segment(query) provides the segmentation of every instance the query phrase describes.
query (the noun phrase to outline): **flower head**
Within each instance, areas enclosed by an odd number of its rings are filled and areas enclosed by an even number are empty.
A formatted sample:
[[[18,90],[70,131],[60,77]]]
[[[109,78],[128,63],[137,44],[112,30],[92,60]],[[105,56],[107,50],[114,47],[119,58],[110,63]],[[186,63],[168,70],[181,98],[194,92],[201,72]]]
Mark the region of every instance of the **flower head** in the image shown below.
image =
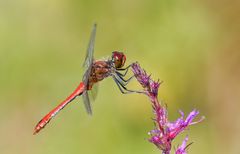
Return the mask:
[[[201,122],[204,118],[205,117],[201,117],[198,121],[192,122],[195,117],[199,114],[199,111],[195,110],[194,110],[190,112],[188,116],[187,116],[185,120],[184,119],[184,113],[181,111],[179,111],[181,115],[180,119],[179,117],[175,122],[168,122],[167,125],[168,130],[169,134],[169,138],[172,139],[173,139],[180,133],[185,130],[188,126]]]
[[[176,149],[175,154],[187,154],[187,148],[193,143],[187,144],[189,145],[186,144],[188,140],[188,136],[186,136],[181,145],[177,147],[177,151]]]
[[[147,75],[146,71],[142,69],[141,68],[139,64],[137,63],[133,63],[132,66],[132,70],[136,78],[140,84],[141,84],[145,91],[145,93],[151,97],[156,97],[158,94],[158,90],[161,83],[158,80],[157,82],[151,79],[151,75]]]
[[[179,118],[174,122],[167,121],[166,123],[162,123],[165,125],[160,124],[162,129],[162,130],[157,127],[153,130],[149,132],[149,134],[151,137],[149,140],[150,142],[155,144],[158,148],[164,151],[170,151],[171,147],[171,143],[178,134],[182,132],[189,126],[193,124],[195,124],[202,121],[203,119],[203,117],[199,120],[195,122],[192,122],[195,117],[199,114],[199,112],[195,110],[191,111],[188,116],[184,120],[184,115],[182,111],[180,111],[181,115],[181,117]],[[158,120],[157,122],[156,120],[155,123],[159,124]]]
[[[173,140],[177,135],[185,130],[188,126],[201,122],[204,118],[204,117],[197,121],[193,122],[194,118],[199,114],[199,111],[195,110],[189,113],[185,120],[183,111],[179,111],[181,117],[176,120],[177,121],[172,122],[168,121],[168,114],[166,108],[159,103],[158,98],[158,90],[161,83],[157,81],[152,80],[150,75],[147,75],[146,71],[142,69],[138,63],[133,63],[132,66],[132,70],[135,76],[138,81],[142,86],[144,90],[144,92],[149,98],[150,99],[153,110],[154,116],[153,120],[155,124],[155,128],[148,133],[151,137],[150,136],[149,142],[153,143],[155,145],[161,150],[163,151],[163,154],[169,154],[171,149],[171,145]],[[179,147],[176,154],[186,154],[185,149],[187,148],[183,148],[181,147],[186,147],[186,143],[188,139],[187,137],[183,142],[182,146]],[[181,153],[179,152],[184,151]]]

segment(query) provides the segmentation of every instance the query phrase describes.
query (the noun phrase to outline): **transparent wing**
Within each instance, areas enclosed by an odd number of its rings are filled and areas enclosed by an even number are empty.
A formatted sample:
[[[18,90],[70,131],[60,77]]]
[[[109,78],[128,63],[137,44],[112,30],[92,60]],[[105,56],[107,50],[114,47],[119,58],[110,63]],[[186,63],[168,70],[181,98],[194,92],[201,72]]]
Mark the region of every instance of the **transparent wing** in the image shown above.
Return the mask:
[[[96,29],[97,25],[95,23],[94,25],[91,33],[90,40],[88,46],[86,55],[83,65],[84,66],[86,71],[85,72],[83,77],[83,81],[86,86],[88,86],[88,81],[90,76],[93,63],[94,44],[95,44]],[[88,92],[86,89],[85,92],[83,94],[83,98],[84,104],[88,114],[92,114],[92,111],[89,97]]]
[[[88,90],[86,89],[85,91],[84,91],[82,95],[85,108],[87,112],[87,113],[91,115],[92,113],[91,104],[89,99]],[[88,80],[91,72],[92,65],[91,63],[88,69],[87,69],[83,77],[83,81],[86,86],[86,88],[87,88],[88,84]]]
[[[94,47],[95,41],[96,31],[97,25],[95,24],[94,23],[90,38],[87,50],[85,59],[83,65],[87,70],[91,64],[92,64],[93,60]]]
[[[85,90],[82,95],[83,96],[83,100],[85,107],[86,110],[88,114],[92,115],[92,110],[89,97],[88,93],[89,92]]]
[[[88,114],[92,115],[92,110],[91,103],[94,102],[97,96],[98,89],[98,85],[99,84],[95,83],[92,88],[92,89],[88,91],[84,91],[83,94],[82,94],[85,107]]]
[[[90,92],[89,90],[89,95],[91,103],[92,102],[94,102],[98,94],[98,92],[99,84],[97,83],[95,83],[92,88]]]

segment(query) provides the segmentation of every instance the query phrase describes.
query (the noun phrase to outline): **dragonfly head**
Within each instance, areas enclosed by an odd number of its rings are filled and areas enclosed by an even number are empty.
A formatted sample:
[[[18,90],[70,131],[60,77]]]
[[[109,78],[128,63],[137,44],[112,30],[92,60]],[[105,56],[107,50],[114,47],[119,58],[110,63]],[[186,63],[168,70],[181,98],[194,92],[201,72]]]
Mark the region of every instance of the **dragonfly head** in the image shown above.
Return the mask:
[[[126,56],[122,53],[124,52],[114,51],[112,53],[112,60],[115,65],[116,68],[122,68],[124,65],[126,60]]]

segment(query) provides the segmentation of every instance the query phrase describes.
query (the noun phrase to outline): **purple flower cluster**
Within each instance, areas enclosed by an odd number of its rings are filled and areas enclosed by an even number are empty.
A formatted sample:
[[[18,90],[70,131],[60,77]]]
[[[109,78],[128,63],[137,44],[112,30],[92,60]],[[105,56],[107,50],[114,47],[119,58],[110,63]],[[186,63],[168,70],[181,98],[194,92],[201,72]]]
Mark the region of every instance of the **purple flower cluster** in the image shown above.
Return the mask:
[[[166,108],[159,103],[158,98],[158,90],[161,83],[157,81],[152,80],[150,75],[147,75],[146,71],[142,69],[138,63],[133,63],[132,66],[132,70],[135,76],[138,81],[142,86],[144,90],[144,94],[145,94],[149,97],[153,109],[154,117],[153,119],[155,124],[155,128],[149,132],[150,137],[149,142],[153,143],[154,144],[161,150],[163,154],[169,154],[171,150],[172,145],[171,144],[173,140],[177,135],[183,131],[189,126],[198,123],[204,119],[204,117],[203,117],[197,121],[193,122],[193,119],[200,113],[196,110],[193,110],[184,120],[184,113],[181,111],[179,111],[181,115],[182,116],[175,121],[173,122],[168,121],[168,116]],[[175,153],[178,154],[186,154],[186,143],[188,139],[188,137],[186,137],[181,146],[177,149]]]
[[[186,150],[189,145],[191,145],[191,143],[187,145],[188,144],[186,144],[188,140],[188,136],[187,135],[183,141],[181,146],[177,147],[177,151],[176,149],[175,154],[187,154]]]

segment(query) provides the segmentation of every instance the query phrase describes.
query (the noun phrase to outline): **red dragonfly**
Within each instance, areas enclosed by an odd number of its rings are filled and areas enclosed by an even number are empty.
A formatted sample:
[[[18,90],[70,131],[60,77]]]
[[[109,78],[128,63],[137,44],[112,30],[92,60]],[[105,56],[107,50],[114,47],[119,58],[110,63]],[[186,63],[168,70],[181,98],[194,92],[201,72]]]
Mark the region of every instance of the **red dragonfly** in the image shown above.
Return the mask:
[[[39,121],[34,130],[34,134],[38,133],[40,130],[44,128],[55,115],[78,96],[82,95],[85,108],[86,108],[88,114],[92,114],[92,111],[88,93],[89,90],[91,90],[94,84],[110,76],[113,78],[121,92],[125,94],[127,93],[138,92],[138,91],[129,90],[125,87],[133,77],[133,76],[126,80],[124,78],[128,71],[128,68],[132,65],[130,65],[125,68],[123,68],[124,65],[126,60],[126,56],[121,52],[116,51],[112,52],[112,55],[110,59],[106,60],[94,60],[93,56],[95,39],[96,31],[96,24],[94,24],[87,50],[87,52],[84,63],[86,70],[83,77],[82,81],[70,96],[68,96],[65,100],[52,110]],[[125,71],[124,73],[120,73],[121,71]]]

